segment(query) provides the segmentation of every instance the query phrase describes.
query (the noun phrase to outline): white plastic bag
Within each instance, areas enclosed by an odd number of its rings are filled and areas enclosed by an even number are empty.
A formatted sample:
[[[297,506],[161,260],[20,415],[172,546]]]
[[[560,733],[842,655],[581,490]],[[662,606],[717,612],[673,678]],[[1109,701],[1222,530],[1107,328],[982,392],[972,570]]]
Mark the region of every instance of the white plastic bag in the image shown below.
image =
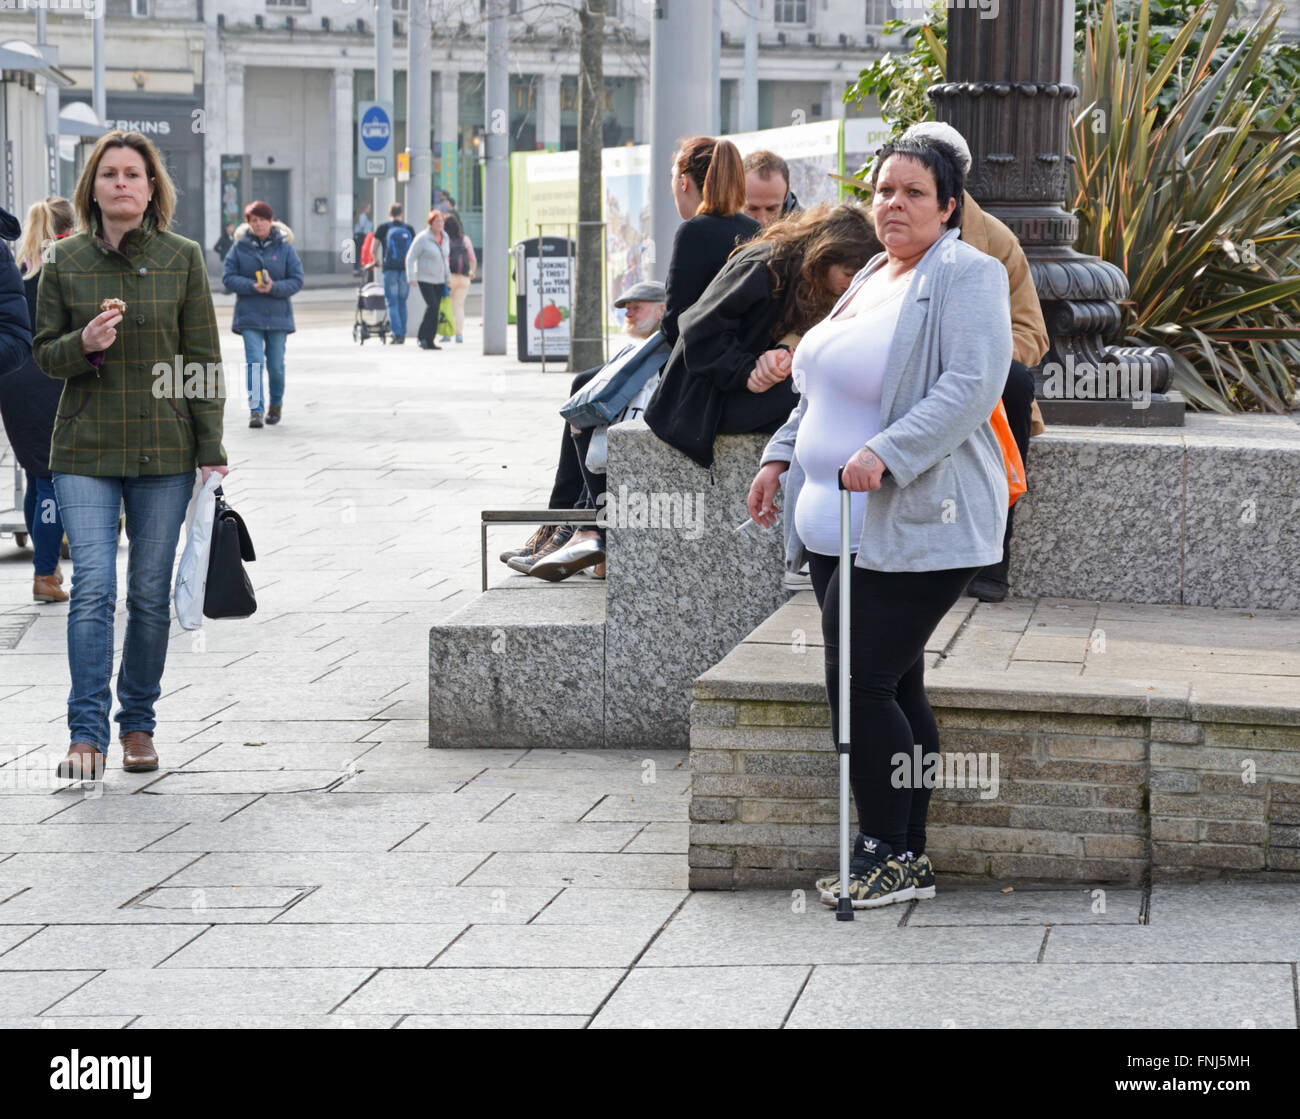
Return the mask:
[[[223,481],[222,475],[214,472],[203,485],[197,481],[187,514],[187,540],[176,572],[173,595],[178,622],[184,630],[193,630],[203,626],[203,610],[215,509],[215,491]]]

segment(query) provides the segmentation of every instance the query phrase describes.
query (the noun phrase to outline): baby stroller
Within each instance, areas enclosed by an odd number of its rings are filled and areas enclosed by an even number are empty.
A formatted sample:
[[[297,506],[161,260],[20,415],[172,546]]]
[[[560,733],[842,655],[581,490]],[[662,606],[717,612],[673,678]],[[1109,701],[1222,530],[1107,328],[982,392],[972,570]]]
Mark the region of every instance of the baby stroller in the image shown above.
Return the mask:
[[[359,290],[353,332],[353,340],[363,345],[370,336],[378,336],[382,344],[386,344],[386,337],[390,330],[383,285],[378,283],[371,282],[362,284]]]

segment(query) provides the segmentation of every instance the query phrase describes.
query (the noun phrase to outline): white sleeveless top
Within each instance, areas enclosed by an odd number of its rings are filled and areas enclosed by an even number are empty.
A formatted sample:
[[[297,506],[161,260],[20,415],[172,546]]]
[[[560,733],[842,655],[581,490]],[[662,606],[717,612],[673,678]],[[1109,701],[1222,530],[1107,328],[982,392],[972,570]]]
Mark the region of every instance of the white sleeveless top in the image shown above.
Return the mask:
[[[880,430],[880,408],[883,380],[894,332],[908,283],[882,304],[851,318],[825,319],[810,330],[798,344],[792,368],[794,388],[804,396],[808,405],[799,426],[794,453],[806,476],[795,510],[795,527],[807,551],[837,557],[840,549],[840,496],[836,471]],[[867,493],[852,493],[850,536],[855,552],[862,533]]]

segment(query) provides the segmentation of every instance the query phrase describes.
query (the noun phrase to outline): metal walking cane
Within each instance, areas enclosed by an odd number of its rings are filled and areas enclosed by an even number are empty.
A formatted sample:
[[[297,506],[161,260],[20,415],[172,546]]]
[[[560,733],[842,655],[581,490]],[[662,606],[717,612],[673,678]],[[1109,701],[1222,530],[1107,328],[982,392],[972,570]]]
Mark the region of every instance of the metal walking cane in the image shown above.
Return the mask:
[[[850,709],[849,685],[850,677],[850,556],[851,494],[845,485],[843,475],[845,466],[841,466],[836,474],[840,493],[840,552],[838,569],[839,589],[839,607],[838,724],[837,749],[839,757],[839,818],[840,886],[836,915],[837,921],[854,921],[854,914],[849,893],[849,868],[850,856],[849,823]]]

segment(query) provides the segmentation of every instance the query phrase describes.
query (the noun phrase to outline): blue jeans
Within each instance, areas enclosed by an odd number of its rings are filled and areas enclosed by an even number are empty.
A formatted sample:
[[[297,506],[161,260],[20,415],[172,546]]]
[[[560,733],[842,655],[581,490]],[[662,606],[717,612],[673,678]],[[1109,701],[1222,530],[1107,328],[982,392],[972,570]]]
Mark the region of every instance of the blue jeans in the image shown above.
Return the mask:
[[[384,269],[383,274],[383,282],[386,304],[392,333],[395,338],[405,338],[407,323],[407,301],[409,286],[405,271],[401,269]]]
[[[265,367],[270,391],[270,405],[278,407],[282,404],[285,377],[284,356],[287,331],[270,330],[264,331],[244,328],[242,332],[246,361],[246,379],[250,412],[265,412],[263,390],[263,370]]]
[[[53,575],[58,564],[64,531],[52,480],[40,478],[28,471],[24,505],[25,520],[34,550],[34,573],[38,576]]]
[[[73,569],[67,637],[71,681],[68,711],[70,742],[86,742],[106,754],[109,746],[116,593],[117,526],[120,506],[124,505],[129,546],[127,573],[127,621],[117,686],[119,734],[139,730],[152,734],[155,727],[154,705],[160,694],[169,633],[171,578],[178,540],[195,480],[194,473],[123,478],[54,473],[53,482],[70,545]]]

